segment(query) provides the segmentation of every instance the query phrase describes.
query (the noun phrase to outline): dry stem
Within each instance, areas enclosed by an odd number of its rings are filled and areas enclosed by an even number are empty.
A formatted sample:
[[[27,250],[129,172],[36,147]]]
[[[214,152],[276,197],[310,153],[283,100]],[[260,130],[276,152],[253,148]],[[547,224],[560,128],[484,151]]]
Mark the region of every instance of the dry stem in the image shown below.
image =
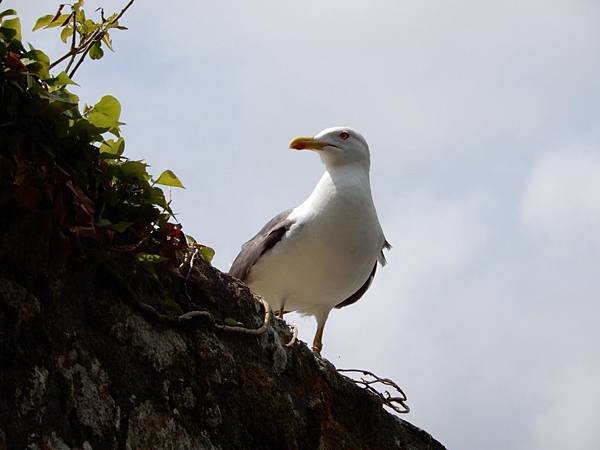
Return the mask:
[[[213,322],[215,328],[225,331],[253,335],[259,335],[263,333],[267,330],[269,322],[272,316],[272,310],[270,305],[264,299],[260,298],[260,300],[264,307],[265,311],[263,324],[258,328],[249,328],[237,326],[232,326],[223,324],[219,324],[214,321],[214,318],[210,312],[203,310],[198,310],[190,311],[178,317],[178,321],[183,321],[198,317],[203,317],[207,318]]]
[[[358,369],[337,369],[338,372],[343,373],[345,372],[360,373],[365,376],[359,379],[355,379],[345,375],[348,378],[358,385],[377,396],[382,402],[386,406],[392,409],[398,413],[407,413],[410,411],[410,407],[406,403],[407,397],[403,390],[392,380],[387,378],[381,378],[369,371]],[[384,386],[393,388],[401,396],[395,396],[393,397],[387,389],[381,392],[374,387],[372,387],[377,384],[380,384]]]

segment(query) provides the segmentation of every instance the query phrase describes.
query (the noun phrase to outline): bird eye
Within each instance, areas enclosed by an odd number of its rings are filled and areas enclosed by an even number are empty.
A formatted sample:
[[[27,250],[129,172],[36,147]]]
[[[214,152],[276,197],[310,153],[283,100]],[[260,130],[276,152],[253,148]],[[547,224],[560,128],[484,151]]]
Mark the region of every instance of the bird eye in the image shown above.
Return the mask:
[[[341,132],[339,135],[339,137],[343,140],[347,140],[349,137],[350,136],[348,132]]]

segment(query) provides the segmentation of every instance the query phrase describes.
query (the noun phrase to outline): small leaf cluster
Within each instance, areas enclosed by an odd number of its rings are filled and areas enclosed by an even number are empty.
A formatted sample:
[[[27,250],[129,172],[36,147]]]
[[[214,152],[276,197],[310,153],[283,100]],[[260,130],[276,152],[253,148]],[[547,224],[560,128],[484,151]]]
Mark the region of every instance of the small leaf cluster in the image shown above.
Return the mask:
[[[69,61],[65,70],[71,78],[88,55],[91,60],[101,59],[104,55],[104,47],[113,52],[113,44],[110,34],[111,30],[126,30],[127,28],[119,24],[119,20],[128,8],[133,4],[134,0],[130,0],[121,12],[116,12],[106,17],[103,9],[99,8],[101,18],[97,21],[87,17],[83,6],[85,0],[79,0],[71,4],[61,4],[55,13],[42,16],[35,23],[33,30],[59,28],[61,41],[70,45],[69,51],[49,65],[51,69],[64,61]]]
[[[195,249],[209,262],[214,252],[184,235],[179,224],[173,224],[174,214],[164,192],[158,185],[183,188],[182,183],[172,171],[166,170],[154,179],[148,172],[148,166],[144,161],[128,159],[124,154],[125,141],[121,134],[121,107],[117,99],[109,95],[102,97],[95,105],[79,108],[79,98],[68,89],[76,83],[64,70],[55,76],[51,75],[49,57],[43,52],[30,46],[26,49],[21,42],[20,23],[14,9],[0,12],[0,215],[16,215],[34,222],[50,245],[50,252],[59,259],[72,255],[83,255],[91,248],[132,255],[134,260],[145,266],[168,262],[175,266],[179,253]],[[60,19],[44,17],[37,21],[36,27],[52,26],[55,22],[66,22]]]

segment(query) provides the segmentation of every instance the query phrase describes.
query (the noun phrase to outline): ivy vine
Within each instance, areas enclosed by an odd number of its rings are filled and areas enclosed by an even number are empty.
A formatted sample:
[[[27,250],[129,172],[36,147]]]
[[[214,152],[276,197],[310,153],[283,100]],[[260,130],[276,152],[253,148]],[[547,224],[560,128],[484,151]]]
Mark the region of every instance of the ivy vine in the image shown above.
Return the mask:
[[[56,12],[40,17],[32,30],[57,28],[68,49],[63,56],[52,62],[44,52],[22,42],[21,24],[16,11],[11,9],[0,12],[0,211],[4,214],[18,214],[32,218],[39,223],[40,232],[51,242],[54,255],[58,257],[84,253],[91,248],[131,255],[135,261],[152,273],[157,264],[177,265],[183,253],[196,252],[210,263],[215,251],[184,234],[160,185],[183,189],[183,184],[171,170],[165,170],[157,178],[150,175],[145,161],[132,160],[125,156],[125,141],[121,134],[121,105],[115,97],[106,94],[93,106],[80,107],[79,98],[68,88],[76,83],[73,76],[84,61],[103,58],[104,48],[113,49],[110,31],[127,29],[118,22],[134,1],[129,1],[121,11],[107,16],[101,9],[96,12],[100,19],[93,20],[86,16],[83,0],[70,4],[61,4]],[[53,74],[62,64],[63,70]]]

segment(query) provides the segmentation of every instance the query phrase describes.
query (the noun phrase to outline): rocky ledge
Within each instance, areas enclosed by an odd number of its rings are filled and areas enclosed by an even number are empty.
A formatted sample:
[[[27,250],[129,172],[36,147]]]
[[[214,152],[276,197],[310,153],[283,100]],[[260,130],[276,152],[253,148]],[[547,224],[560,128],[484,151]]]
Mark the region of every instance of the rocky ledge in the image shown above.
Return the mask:
[[[125,269],[117,271],[77,264],[55,278],[4,267],[0,272],[0,449],[257,449],[366,449],[443,450],[443,446],[427,433],[383,409],[380,399],[354,384],[326,360],[315,356],[303,343],[286,346],[291,334],[283,321],[271,319],[265,332],[256,336],[225,332],[214,325],[238,321],[246,327],[260,328],[265,312],[262,305],[242,283],[199,261],[187,281],[176,278],[170,285],[134,282]],[[182,322],[157,318],[156,311],[163,311],[162,317],[173,317],[190,310],[210,311],[212,318],[200,317]]]

